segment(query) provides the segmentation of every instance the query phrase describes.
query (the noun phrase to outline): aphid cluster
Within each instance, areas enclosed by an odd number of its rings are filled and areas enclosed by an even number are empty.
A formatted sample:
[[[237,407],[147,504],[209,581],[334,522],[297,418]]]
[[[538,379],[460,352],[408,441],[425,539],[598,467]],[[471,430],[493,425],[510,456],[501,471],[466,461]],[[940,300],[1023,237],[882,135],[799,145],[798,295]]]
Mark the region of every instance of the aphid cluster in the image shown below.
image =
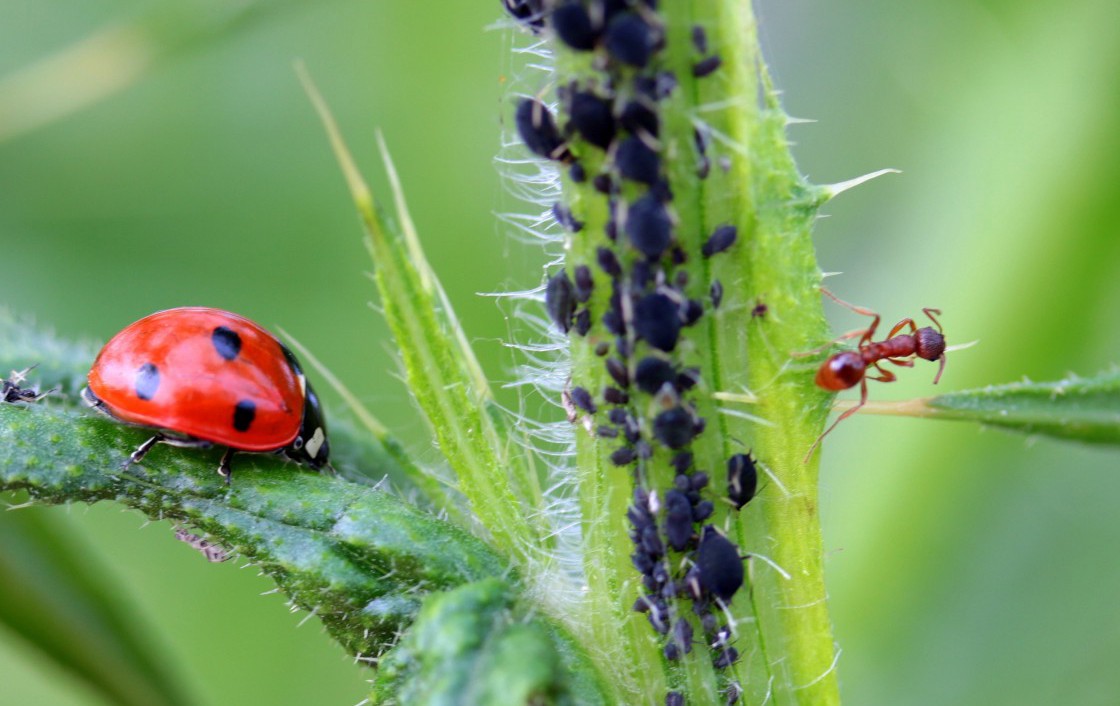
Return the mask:
[[[713,281],[701,298],[690,293],[687,261],[719,257],[735,248],[738,232],[733,224],[715,224],[699,246],[684,244],[667,173],[662,113],[665,102],[678,88],[678,74],[666,69],[661,55],[668,39],[655,0],[503,0],[508,11],[534,33],[554,36],[567,50],[590,58],[591,74],[558,87],[556,113],[536,97],[523,98],[515,108],[515,124],[527,149],[566,168],[571,182],[606,203],[607,222],[592,229],[561,203],[552,212],[567,233],[597,240],[594,262],[571,264],[546,281],[545,302],[548,316],[561,332],[587,338],[602,361],[608,381],[600,390],[574,385],[566,391],[569,413],[594,419],[593,432],[611,446],[610,461],[633,471],[635,499],[629,510],[634,563],[645,590],[633,607],[646,613],[652,628],[665,637],[664,656],[671,661],[691,652],[699,629],[717,667],[729,667],[738,657],[720,607],[730,603],[745,579],[739,548],[711,524],[718,502],[739,510],[753,496],[756,480],[749,454],[731,458],[726,496],[710,486],[708,473],[695,468],[690,447],[707,426],[690,397],[702,371],[680,361],[690,351],[681,344],[687,330],[723,301],[723,286]],[[691,36],[693,63],[682,69],[698,79],[715,74],[723,62],[709,50],[706,32],[697,26]],[[710,135],[698,127],[688,143],[698,179],[710,174]],[[669,487],[655,487],[653,477],[672,478]],[[666,703],[684,703],[681,695],[670,691]]]

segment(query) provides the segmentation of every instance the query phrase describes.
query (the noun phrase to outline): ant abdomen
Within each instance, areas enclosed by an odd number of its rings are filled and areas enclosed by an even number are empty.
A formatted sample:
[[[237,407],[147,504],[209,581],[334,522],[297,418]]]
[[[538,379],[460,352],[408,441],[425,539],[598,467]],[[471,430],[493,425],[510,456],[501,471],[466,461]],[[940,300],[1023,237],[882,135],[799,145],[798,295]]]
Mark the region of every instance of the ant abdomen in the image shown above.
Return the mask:
[[[867,365],[858,351],[846,351],[832,355],[820,369],[816,377],[816,385],[831,391],[838,391],[851,388],[863,381]]]

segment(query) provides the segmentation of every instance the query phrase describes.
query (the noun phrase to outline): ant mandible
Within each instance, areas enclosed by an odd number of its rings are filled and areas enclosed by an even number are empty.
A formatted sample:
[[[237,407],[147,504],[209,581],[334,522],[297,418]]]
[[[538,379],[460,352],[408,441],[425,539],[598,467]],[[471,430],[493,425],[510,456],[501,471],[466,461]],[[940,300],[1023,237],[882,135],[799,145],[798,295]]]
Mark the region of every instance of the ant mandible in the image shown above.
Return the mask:
[[[861,336],[856,350],[837,352],[824,361],[814,380],[819,387],[832,391],[840,391],[860,385],[861,395],[859,403],[841,414],[825,432],[816,440],[806,456],[806,461],[824,438],[842,421],[857,412],[868,401],[867,379],[890,383],[897,379],[894,373],[879,366],[883,360],[902,367],[913,367],[913,356],[930,361],[940,361],[940,366],[933,382],[937,384],[945,368],[945,339],[941,325],[935,316],[942,314],[939,309],[924,308],[923,311],[937,327],[918,328],[913,318],[903,319],[893,327],[884,341],[876,342],[872,340],[881,319],[879,314],[843,301],[822,286],[821,291],[833,300],[857,313],[874,317],[867,330],[857,331],[842,338]],[[870,369],[874,369],[879,375],[869,376]],[[899,335],[908,326],[909,333]]]

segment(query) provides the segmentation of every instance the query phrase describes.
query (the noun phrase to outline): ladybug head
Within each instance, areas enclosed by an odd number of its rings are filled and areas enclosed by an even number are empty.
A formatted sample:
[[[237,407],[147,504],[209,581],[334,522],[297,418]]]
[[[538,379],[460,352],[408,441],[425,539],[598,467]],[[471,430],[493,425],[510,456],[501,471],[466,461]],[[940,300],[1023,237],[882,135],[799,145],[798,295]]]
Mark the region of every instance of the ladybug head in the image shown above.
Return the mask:
[[[299,433],[289,446],[284,449],[284,453],[295,461],[306,464],[316,469],[328,464],[330,450],[320,401],[311,386],[307,384],[305,390],[305,404]]]

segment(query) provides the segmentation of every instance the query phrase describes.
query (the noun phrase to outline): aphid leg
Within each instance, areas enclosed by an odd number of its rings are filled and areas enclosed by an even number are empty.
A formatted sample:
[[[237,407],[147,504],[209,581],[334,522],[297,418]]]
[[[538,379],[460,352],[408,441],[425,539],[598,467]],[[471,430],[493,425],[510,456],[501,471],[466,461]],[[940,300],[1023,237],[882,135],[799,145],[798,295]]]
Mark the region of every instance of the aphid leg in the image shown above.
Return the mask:
[[[825,287],[821,287],[820,291],[837,303],[857,313],[868,316],[873,317],[873,321],[866,331],[861,339],[861,344],[871,341],[878,326],[881,318],[879,314],[866,308],[855,305],[840,299]]]
[[[224,478],[227,486],[231,486],[231,461],[236,451],[228,446],[220,461],[218,472],[220,476]]]
[[[943,330],[941,325],[937,318],[935,318],[935,314],[939,316],[942,312],[938,309],[928,308],[923,308],[923,312],[931,319],[936,326],[939,332],[943,334]]]
[[[827,435],[841,422],[855,413],[866,404],[868,398],[867,383],[866,376],[861,382],[861,394],[860,401],[854,406],[841,414],[818,438],[810,448],[802,462],[806,464],[816,449]],[[893,374],[886,373],[893,379]]]
[[[121,469],[126,470],[133,464],[141,462],[148,452],[158,443],[164,441],[164,437],[160,434],[156,434],[144,442],[137,448],[133,452],[126,461],[122,464]]]

